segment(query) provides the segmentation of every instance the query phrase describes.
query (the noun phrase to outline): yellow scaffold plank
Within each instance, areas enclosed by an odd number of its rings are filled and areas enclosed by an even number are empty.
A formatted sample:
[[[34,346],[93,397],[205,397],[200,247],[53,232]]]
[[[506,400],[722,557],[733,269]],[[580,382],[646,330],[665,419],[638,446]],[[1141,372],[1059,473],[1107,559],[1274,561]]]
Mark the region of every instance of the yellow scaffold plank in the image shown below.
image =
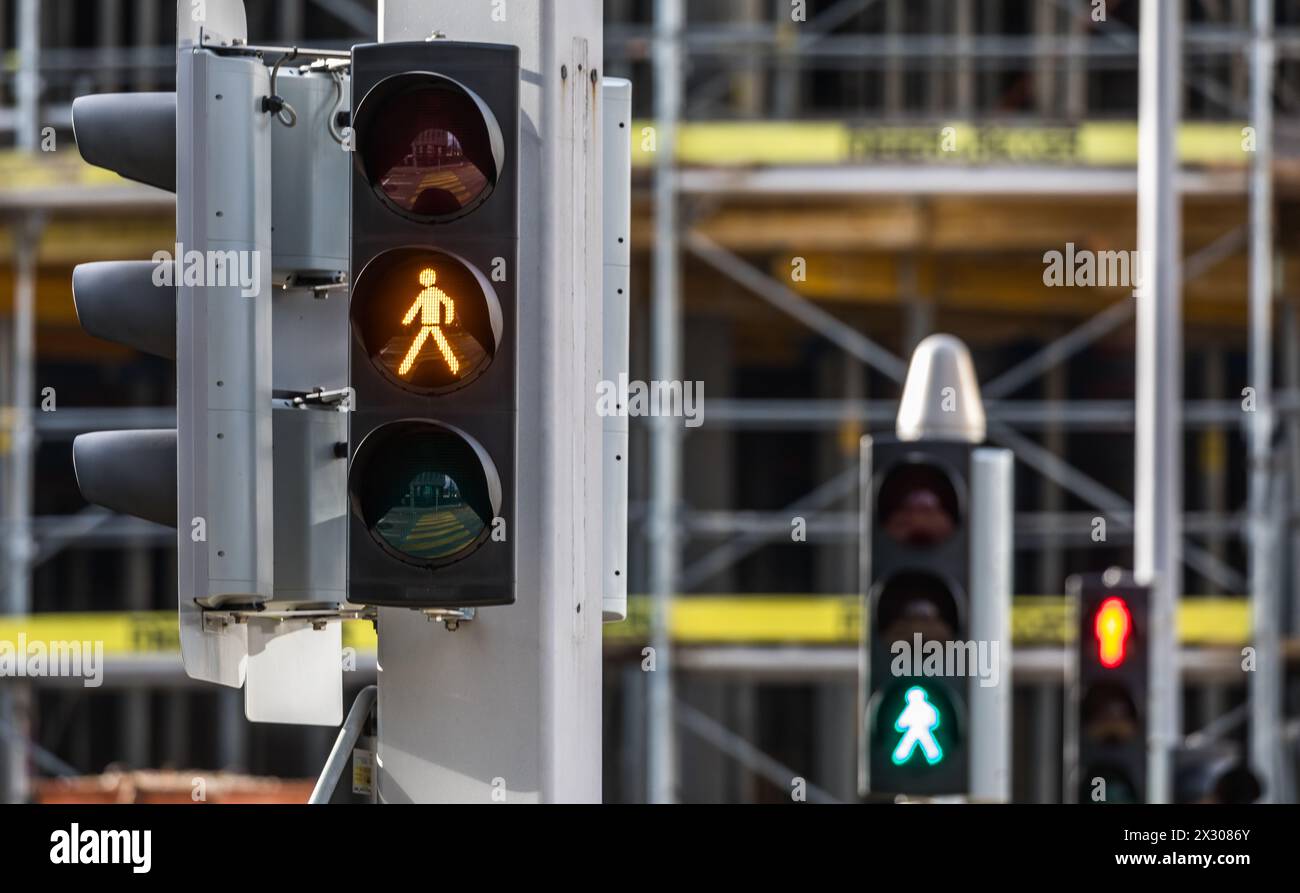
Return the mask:
[[[17,643],[22,636],[28,642],[103,642],[104,654],[124,656],[175,653],[179,652],[178,616],[174,612],[159,612],[72,614],[45,614],[20,618],[0,617],[0,643]],[[362,653],[376,651],[377,637],[370,622],[351,621],[344,623],[343,644]]]
[[[743,596],[719,595],[676,599],[672,609],[671,632],[677,644],[764,645],[846,645],[858,642],[862,621],[860,602],[855,596]],[[179,649],[176,614],[172,612],[144,613],[62,614],[0,619],[0,645],[17,643],[22,636],[27,642],[102,642],[107,656],[173,653]],[[1250,632],[1249,602],[1239,598],[1199,598],[1185,600],[1179,612],[1179,633],[1183,645],[1234,647],[1248,643]],[[1071,635],[1070,604],[1064,597],[1024,596],[1015,599],[1012,621],[1013,640],[1017,646],[1063,645]],[[631,598],[628,622],[605,627],[605,638],[610,645],[636,646],[648,641],[648,598]],[[362,653],[374,653],[378,640],[370,623],[355,621],[344,623],[344,646]]]
[[[685,165],[723,167],[930,163],[1044,165],[1048,166],[1131,167],[1137,164],[1137,126],[1135,122],[1092,122],[1063,127],[987,126],[956,122],[917,126],[887,126],[838,122],[763,121],[759,122],[707,122],[683,124],[679,131],[679,160]],[[1180,147],[1184,164],[1211,166],[1244,166],[1249,158],[1242,123],[1188,123],[1180,131]],[[634,164],[649,167],[659,147],[652,121],[642,121],[633,126]]]

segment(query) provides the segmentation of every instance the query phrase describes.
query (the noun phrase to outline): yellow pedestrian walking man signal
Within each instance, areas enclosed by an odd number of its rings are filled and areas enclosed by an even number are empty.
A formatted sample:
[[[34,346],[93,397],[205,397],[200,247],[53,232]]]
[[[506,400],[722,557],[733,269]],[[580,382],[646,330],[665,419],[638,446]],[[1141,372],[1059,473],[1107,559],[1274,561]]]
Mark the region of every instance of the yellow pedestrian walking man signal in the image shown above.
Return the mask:
[[[436,287],[437,275],[435,270],[428,268],[420,273],[419,281],[423,289],[413,306],[409,310],[403,320],[403,326],[409,327],[420,317],[420,329],[399,369],[399,375],[404,378],[410,374],[416,361],[429,339],[433,339],[452,374],[458,374],[460,365],[442,328],[455,322],[455,302],[441,289]]]

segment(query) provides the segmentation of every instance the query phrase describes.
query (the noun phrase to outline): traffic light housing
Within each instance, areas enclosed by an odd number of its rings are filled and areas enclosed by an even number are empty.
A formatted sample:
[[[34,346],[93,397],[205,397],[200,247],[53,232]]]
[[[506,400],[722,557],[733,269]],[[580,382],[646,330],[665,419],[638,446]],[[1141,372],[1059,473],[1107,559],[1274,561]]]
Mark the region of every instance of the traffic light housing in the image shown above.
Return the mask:
[[[868,794],[953,795],[968,793],[970,786],[970,677],[926,673],[925,649],[969,640],[971,612],[971,479],[976,445],[954,441],[910,442],[873,438],[864,447],[864,487],[868,489],[862,521],[869,550],[863,557],[866,617],[863,693],[865,751],[863,789]]]
[[[518,383],[520,60],[518,47],[436,41],[359,45],[353,52],[353,102],[351,378],[357,406],[351,416],[349,487],[350,521],[349,594],[353,603],[433,610],[513,604],[516,595],[514,530]]]
[[[172,191],[176,189],[176,96],[173,92],[134,94],[100,94],[74,99],[73,126],[78,149],[85,161],[141,183]],[[177,430],[158,430],[97,432],[76,437],[73,448],[73,464],[80,490],[88,501],[124,514],[169,526],[176,526]],[[176,288],[157,286],[153,280],[156,264],[149,261],[122,261],[82,264],[73,271],[73,299],[79,321],[88,334],[167,359],[176,358]]]
[[[1147,737],[1150,667],[1149,639],[1150,589],[1116,570],[1103,574],[1072,578],[1069,585],[1077,607],[1067,739],[1072,755],[1066,774],[1066,800],[1084,803],[1143,803],[1147,796]]]
[[[73,105],[73,129],[78,149],[86,163],[112,171],[127,179],[171,192],[177,191],[176,139],[177,93],[99,94],[75,98]]]
[[[176,191],[177,236],[150,260],[81,265],[72,278],[79,321],[89,334],[177,362],[177,429],[162,431],[97,432],[76,438],[72,459],[84,498],[114,511],[177,527],[179,637],[185,670],[192,678],[245,689],[246,714],[252,721],[333,725],[341,720],[341,625],[330,616],[344,607],[346,554],[345,421],[338,411],[302,399],[304,389],[346,388],[346,301],[310,290],[313,284],[335,287],[347,269],[347,162],[334,117],[348,84],[342,64],[318,63],[279,74],[278,85],[298,114],[293,129],[274,119],[264,103],[272,91],[271,71],[261,53],[249,47],[242,3],[222,0],[205,21],[179,21],[176,94],[93,95],[75,100],[72,121],[84,160],[145,184]]]

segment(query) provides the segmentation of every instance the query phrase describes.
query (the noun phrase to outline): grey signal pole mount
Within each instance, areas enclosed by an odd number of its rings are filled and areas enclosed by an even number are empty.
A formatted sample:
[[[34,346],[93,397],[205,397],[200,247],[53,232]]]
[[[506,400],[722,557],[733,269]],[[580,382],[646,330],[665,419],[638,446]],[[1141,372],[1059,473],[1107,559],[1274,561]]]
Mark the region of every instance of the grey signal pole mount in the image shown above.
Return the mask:
[[[379,616],[378,797],[383,802],[476,803],[601,802],[602,536],[601,462],[604,429],[595,405],[603,358],[600,74],[603,67],[602,4],[596,0],[559,3],[515,0],[505,21],[495,21],[494,4],[439,0],[385,0],[380,30],[382,41],[422,40],[441,30],[449,40],[518,45],[522,54],[522,117],[533,136],[522,141],[521,218],[536,222],[525,229],[520,243],[519,432],[529,446],[518,466],[518,516],[511,528],[518,552],[517,604],[478,610],[475,620],[453,633],[407,609],[383,608]]]

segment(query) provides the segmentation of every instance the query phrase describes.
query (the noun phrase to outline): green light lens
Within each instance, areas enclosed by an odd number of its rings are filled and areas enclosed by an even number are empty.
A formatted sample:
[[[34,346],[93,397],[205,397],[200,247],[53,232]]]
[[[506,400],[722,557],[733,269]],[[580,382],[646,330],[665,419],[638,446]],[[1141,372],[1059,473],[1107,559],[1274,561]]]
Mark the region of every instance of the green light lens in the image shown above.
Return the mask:
[[[395,549],[416,558],[434,560],[444,559],[461,551],[473,544],[486,526],[466,503],[463,493],[457,481],[441,472],[414,473],[406,482],[407,492],[396,505],[391,506],[376,522],[376,533]]]
[[[399,554],[420,563],[438,564],[464,557],[480,545],[493,519],[491,500],[481,460],[468,443],[452,431],[428,426],[412,426],[383,442],[369,458],[361,485],[362,514],[373,536]]]

